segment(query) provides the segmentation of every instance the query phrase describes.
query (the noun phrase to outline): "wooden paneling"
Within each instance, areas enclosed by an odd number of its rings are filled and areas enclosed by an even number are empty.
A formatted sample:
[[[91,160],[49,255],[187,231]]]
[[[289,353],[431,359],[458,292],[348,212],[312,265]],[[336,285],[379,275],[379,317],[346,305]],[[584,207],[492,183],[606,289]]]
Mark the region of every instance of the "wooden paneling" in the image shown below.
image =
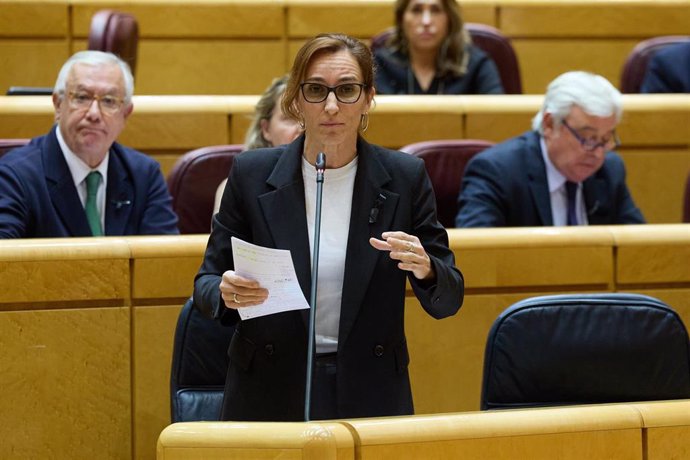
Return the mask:
[[[7,240],[0,241],[0,289],[2,296],[0,303],[23,309],[52,308],[51,302],[72,302],[98,305],[98,301],[109,300],[121,305],[129,295],[129,250],[121,241],[113,240],[112,244],[91,246],[86,238],[64,239]]]
[[[158,460],[222,459],[227,460],[266,460],[271,459],[292,460],[313,459],[346,460],[355,458],[355,442],[347,427],[341,424],[325,422],[317,423],[226,423],[208,422],[203,424],[193,423],[179,423],[169,426],[162,432],[158,442]]]
[[[342,421],[353,431],[358,447],[359,459],[400,460],[421,458],[430,459],[465,458],[500,459],[571,459],[594,458],[643,459],[643,448],[639,414],[633,408],[622,406],[582,406],[574,408],[559,408],[455,414]]]
[[[68,7],[69,1],[42,0],[2,0],[0,4],[0,37],[29,37],[36,38],[41,37],[64,38],[68,37],[68,18],[69,12]]]
[[[205,247],[207,235],[0,241],[0,346],[4,350],[0,362],[3,372],[0,383],[6,394],[2,427],[13,427],[12,432],[0,433],[21,456],[33,458],[50,457],[51,448],[62,446],[72,459],[99,456],[126,458],[131,448],[136,459],[153,459],[156,434],[169,422],[169,382],[173,332],[182,302],[191,293],[192,283]],[[467,289],[463,307],[457,315],[439,322],[429,317],[410,293],[406,301],[406,329],[411,358],[410,371],[416,410],[420,414],[475,410],[479,408],[485,339],[495,318],[514,302],[531,296],[564,292],[635,291],[658,297],[676,309],[686,324],[690,324],[690,274],[689,270],[690,224],[579,228],[449,229],[449,242],[465,277]],[[526,455],[551,455],[557,442],[602,445],[608,434],[573,435],[549,432],[539,446],[514,439],[509,442]],[[669,444],[675,434],[684,433],[685,427],[669,426],[649,427],[649,444],[679,452],[688,447],[681,442]],[[501,450],[482,440],[464,442],[462,449],[487,449],[500,457]],[[610,451],[627,455],[615,440]]]
[[[499,27],[508,35],[514,37],[597,37],[601,38],[612,37],[634,37],[679,34],[687,33],[690,26],[690,12],[687,1],[679,0],[659,0],[652,2],[629,0],[560,0],[556,2],[548,0],[498,1],[500,13]]]
[[[93,302],[93,307],[84,309],[61,308],[59,301],[52,306],[55,310],[0,311],[0,369],[0,387],[4,390],[0,402],[0,436],[3,440],[0,455],[4,458],[117,458],[130,458],[132,420],[130,361],[130,313],[128,307],[96,308],[99,302]],[[58,264],[40,269],[23,279],[15,281],[35,290],[35,298],[45,293],[44,278],[77,275],[71,268]],[[67,291],[62,295],[50,294],[50,298],[66,297],[73,292],[54,284],[52,291]],[[87,294],[92,278],[84,277],[82,285]],[[0,267],[1,279],[5,282],[4,269]],[[89,265],[98,266],[93,260]]]
[[[637,150],[630,150],[623,148],[619,150],[626,166],[627,182],[637,206],[641,209],[648,222],[657,223],[664,223],[681,222],[685,182],[690,169],[690,149],[652,150],[643,149]]]
[[[683,401],[639,403],[631,405],[641,413],[646,433],[647,449],[646,460],[658,460],[690,458],[690,400]]]
[[[185,0],[162,1],[154,0],[54,0],[32,1],[0,0],[0,41],[5,42],[4,38],[65,38],[58,53],[42,54],[39,48],[26,48],[20,52],[33,58],[27,62],[5,59],[17,51],[0,42],[0,61],[6,63],[4,75],[0,75],[0,85],[48,85],[35,77],[49,73],[65,54],[84,47],[92,14],[103,7],[134,13],[140,26],[139,66],[137,83],[140,94],[259,94],[273,77],[278,76],[289,68],[296,49],[306,39],[322,32],[343,32],[366,40],[394,23],[394,0],[211,0],[200,2]],[[585,69],[601,74],[617,84],[623,62],[634,45],[641,40],[657,35],[690,34],[690,9],[688,0],[664,0],[652,2],[635,0],[466,0],[461,2],[464,21],[494,25],[512,40],[518,55],[525,93],[540,94],[551,79],[566,70]],[[38,63],[45,63],[48,56],[52,57],[39,73],[31,72]]]
[[[522,77],[524,94],[543,94],[551,81],[562,73],[573,70],[582,70],[600,74],[609,80],[613,85],[618,86],[622,66],[628,54],[639,40],[635,39],[601,39],[587,38],[579,39],[517,37],[511,40],[518,57]]]
[[[92,15],[100,9],[109,8],[133,14],[139,23],[140,38],[178,38],[182,37],[217,38],[281,38],[284,34],[284,15],[282,2],[274,0],[263,1],[259,0],[242,0],[220,1],[215,0],[199,2],[173,0],[169,1],[143,0],[125,2],[121,1],[83,1],[73,0],[73,34],[77,37],[87,37]]]
[[[182,304],[173,305],[147,306],[134,307],[132,346],[133,362],[133,400],[136,410],[133,415],[134,437],[134,459],[155,459],[156,441],[160,433],[171,421],[169,388],[174,334],[177,320]]]
[[[66,39],[14,39],[0,40],[0,62],[2,62],[2,71],[0,71],[0,94],[4,95],[11,86],[53,87],[61,66],[69,56],[68,43]],[[27,59],[28,55],[32,59]]]

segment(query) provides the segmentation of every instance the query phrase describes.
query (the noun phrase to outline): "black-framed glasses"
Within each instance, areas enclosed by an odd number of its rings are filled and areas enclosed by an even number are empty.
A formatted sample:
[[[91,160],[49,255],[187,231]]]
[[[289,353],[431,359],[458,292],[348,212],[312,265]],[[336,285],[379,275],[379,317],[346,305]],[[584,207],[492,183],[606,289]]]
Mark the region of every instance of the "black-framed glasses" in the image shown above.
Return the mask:
[[[609,138],[604,140],[599,140],[595,138],[584,138],[563,119],[562,123],[580,144],[585,151],[592,152],[601,147],[603,147],[605,151],[609,151],[615,149],[621,145],[620,140],[615,130]]]
[[[333,92],[337,100],[342,103],[351,104],[356,103],[361,96],[363,90],[367,85],[360,83],[346,83],[331,87],[319,83],[308,82],[300,84],[303,97],[308,103],[319,103],[326,100],[330,92]]]
[[[110,115],[114,115],[121,109],[125,100],[111,95],[107,95],[99,96],[82,91],[74,91],[68,93],[68,100],[71,107],[78,110],[88,110],[92,105],[94,100],[98,101],[98,105],[101,112]]]

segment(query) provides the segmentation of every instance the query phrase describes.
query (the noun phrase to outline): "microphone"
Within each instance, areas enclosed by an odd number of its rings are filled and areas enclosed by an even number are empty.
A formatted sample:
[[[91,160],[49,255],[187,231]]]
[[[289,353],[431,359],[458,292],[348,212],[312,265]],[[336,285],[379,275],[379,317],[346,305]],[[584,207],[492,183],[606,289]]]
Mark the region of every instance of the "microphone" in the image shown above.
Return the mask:
[[[380,210],[387,199],[385,195],[379,194],[375,200],[370,211],[369,216],[369,224],[376,223]]]
[[[127,206],[131,205],[131,201],[129,200],[111,200],[111,203],[114,204],[116,209],[118,210],[125,206]]]
[[[315,343],[315,321],[316,301],[318,270],[319,249],[321,218],[322,197],[324,176],[324,172],[326,164],[326,158],[324,152],[319,152],[316,159],[316,199],[314,229],[314,236],[312,260],[311,290],[309,320],[308,339],[307,358],[306,379],[304,409],[304,418],[306,422],[310,421],[311,394],[312,386],[313,364]]]

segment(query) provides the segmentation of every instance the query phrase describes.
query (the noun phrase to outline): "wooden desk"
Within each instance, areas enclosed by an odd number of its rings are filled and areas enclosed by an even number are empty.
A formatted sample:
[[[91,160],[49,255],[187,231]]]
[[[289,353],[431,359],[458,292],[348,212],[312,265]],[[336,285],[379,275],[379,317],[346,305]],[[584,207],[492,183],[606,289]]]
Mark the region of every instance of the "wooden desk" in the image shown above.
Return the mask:
[[[158,460],[224,458],[230,459],[301,458],[376,460],[438,459],[459,458],[516,459],[553,459],[610,458],[631,460],[685,458],[690,450],[690,440],[687,430],[690,426],[690,400],[648,402],[440,414],[425,416],[388,417],[303,423],[208,423],[177,423],[164,428],[158,440]]]
[[[2,449],[29,458],[47,458],[57,449],[72,458],[106,457],[154,459],[156,438],[170,420],[169,378],[174,328],[182,303],[191,294],[193,280],[205,249],[207,235],[14,240],[0,241],[0,347],[7,352],[0,355],[0,382],[5,396],[0,404]],[[635,291],[655,295],[678,311],[687,326],[690,322],[690,279],[687,249],[690,245],[690,224],[613,227],[496,229],[450,229],[450,245],[465,276],[467,292],[460,314],[439,322],[425,315],[410,291],[406,300],[406,330],[411,356],[410,373],[417,414],[478,410],[484,347],[488,331],[498,314],[517,300],[546,293]]]
[[[176,423],[165,428],[158,439],[157,460],[172,460],[207,459],[211,458],[229,460],[292,459],[310,459],[347,460],[355,458],[355,441],[345,425],[333,422],[309,423],[231,423],[199,422],[195,423]]]

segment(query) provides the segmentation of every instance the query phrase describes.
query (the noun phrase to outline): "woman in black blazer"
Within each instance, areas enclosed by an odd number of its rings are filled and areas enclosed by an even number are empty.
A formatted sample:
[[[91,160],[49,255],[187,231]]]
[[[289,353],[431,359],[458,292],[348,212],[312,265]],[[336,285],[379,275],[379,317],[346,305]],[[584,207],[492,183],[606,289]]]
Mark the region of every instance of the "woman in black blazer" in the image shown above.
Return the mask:
[[[283,101],[283,110],[301,124],[305,133],[286,146],[248,151],[236,157],[195,285],[194,298],[196,306],[224,323],[237,325],[230,346],[222,420],[292,421],[303,420],[307,355],[308,310],[290,311],[241,321],[236,310],[262,304],[269,294],[263,286],[234,272],[231,236],[262,246],[290,250],[300,286],[307,299],[311,288],[311,245],[314,225],[316,158],[320,151],[326,154],[316,315],[316,351],[310,419],[322,419],[412,414],[413,408],[408,372],[409,357],[404,332],[405,289],[407,280],[424,309],[436,319],[456,314],[463,301],[464,283],[448,245],[447,233],[437,220],[433,190],[421,159],[368,144],[361,136],[368,124],[368,114],[374,95],[372,54],[364,43],[345,35],[327,34],[308,41],[297,54]]]

